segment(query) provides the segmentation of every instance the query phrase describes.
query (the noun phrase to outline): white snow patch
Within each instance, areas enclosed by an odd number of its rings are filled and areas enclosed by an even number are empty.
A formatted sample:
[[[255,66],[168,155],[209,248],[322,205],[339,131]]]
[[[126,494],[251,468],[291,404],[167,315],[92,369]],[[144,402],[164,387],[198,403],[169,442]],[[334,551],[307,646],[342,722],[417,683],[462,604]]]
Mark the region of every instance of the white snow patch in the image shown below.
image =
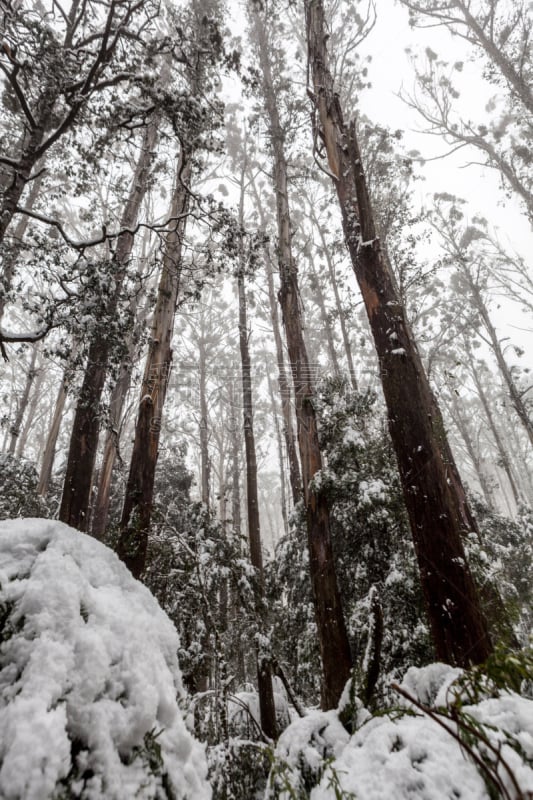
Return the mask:
[[[177,656],[179,642],[176,630],[148,590],[133,578],[113,552],[96,540],[55,521],[30,519],[0,522],[0,694],[0,796],[5,800],[46,800],[65,791],[84,800],[145,800],[165,797],[164,780],[178,799],[204,800],[211,797],[204,749],[187,730],[176,701],[183,691]],[[149,769],[146,744],[151,741],[152,764]]]

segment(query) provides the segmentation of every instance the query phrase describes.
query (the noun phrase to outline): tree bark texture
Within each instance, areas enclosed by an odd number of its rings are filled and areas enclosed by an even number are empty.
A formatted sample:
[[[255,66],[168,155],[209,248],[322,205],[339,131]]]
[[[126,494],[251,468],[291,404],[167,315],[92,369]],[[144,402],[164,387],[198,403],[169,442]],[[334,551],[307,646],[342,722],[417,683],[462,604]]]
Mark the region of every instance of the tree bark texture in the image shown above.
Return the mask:
[[[254,18],[261,65],[264,99],[270,125],[270,138],[273,154],[278,233],[278,254],[281,287],[278,295],[281,307],[293,380],[305,510],[307,526],[311,580],[323,674],[322,693],[322,705],[324,709],[335,708],[351,673],[352,661],[337,581],[331,540],[329,508],[325,495],[314,488],[312,481],[322,468],[322,463],[314,401],[314,389],[303,330],[297,270],[291,247],[292,236],[288,198],[287,166],[284,149],[284,133],[281,125],[272,75],[264,19],[255,13]]]
[[[178,165],[170,215],[172,228],[167,235],[162,269],[153,318],[150,343],[143,376],[135,434],[121,522],[117,553],[137,579],[142,573],[145,565],[149,529],[152,510],[154,483],[163,411],[172,359],[171,343],[181,274],[182,249],[190,197],[191,163],[190,154],[182,150]]]
[[[107,375],[109,358],[113,344],[104,323],[97,326],[89,348],[86,367],[73,422],[60,513],[60,520],[80,530],[87,530],[88,514],[100,428],[100,405]],[[111,319],[117,312],[121,297],[122,289],[134,242],[134,234],[129,232],[136,225],[142,202],[148,189],[150,173],[154,157],[157,138],[157,119],[153,119],[146,128],[128,199],[121,220],[121,228],[124,232],[119,235],[113,260],[115,288],[102,309],[104,318]]]
[[[405,317],[390,267],[385,259],[377,236],[354,124],[347,128],[328,67],[326,44],[327,39],[322,0],[306,0],[306,13],[309,59],[314,89],[316,148],[319,136],[327,156],[328,170],[336,189],[341,210],[345,240],[365,305],[379,360],[382,385],[388,411],[389,428],[396,455],[419,566],[422,586],[437,656],[440,660],[465,666],[484,661],[493,650],[477,590],[466,561],[462,537],[471,530],[473,521],[447,441],[442,419]]]

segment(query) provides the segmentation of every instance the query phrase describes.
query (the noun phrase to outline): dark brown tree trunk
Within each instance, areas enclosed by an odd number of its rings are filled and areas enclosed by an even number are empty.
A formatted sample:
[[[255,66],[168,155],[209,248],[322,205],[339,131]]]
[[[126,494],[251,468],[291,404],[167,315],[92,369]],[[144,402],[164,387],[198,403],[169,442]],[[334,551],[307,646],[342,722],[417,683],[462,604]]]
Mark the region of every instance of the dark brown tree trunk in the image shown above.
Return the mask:
[[[99,324],[89,347],[86,367],[74,418],[59,516],[61,521],[81,530],[87,530],[89,506],[100,428],[100,405],[108,370],[108,363],[113,343],[106,325]],[[136,225],[141,205],[149,186],[149,179],[157,138],[157,119],[153,119],[146,128],[130,192],[121,220],[121,229],[125,231],[118,238],[113,260],[115,289],[102,310],[104,318],[111,319],[116,313],[121,297],[122,287],[133,248],[134,236],[130,232]]]
[[[255,33],[259,48],[265,106],[270,124],[270,137],[274,159],[274,184],[276,199],[278,234],[278,251],[281,287],[279,294],[293,380],[305,510],[307,525],[311,580],[323,674],[322,705],[324,709],[335,708],[351,673],[352,663],[337,581],[331,541],[329,507],[325,495],[313,487],[313,478],[322,468],[322,463],[314,401],[314,390],[306,346],[304,341],[297,268],[292,253],[292,238],[288,196],[287,166],[284,150],[284,132],[281,125],[272,74],[264,19],[257,12],[254,16]]]
[[[144,570],[152,508],[154,483],[163,411],[172,359],[171,343],[181,274],[182,249],[190,197],[191,156],[183,149],[177,167],[170,217],[173,221],[171,231],[167,234],[162,270],[152,324],[151,337],[144,371],[132,453],[121,522],[121,528],[117,553],[137,579]]]
[[[347,129],[328,66],[326,45],[327,37],[322,0],[306,0],[306,11],[309,58],[314,88],[315,124],[326,150],[329,172],[336,188],[342,215],[345,240],[363,297],[379,359],[382,385],[388,410],[389,428],[396,454],[419,565],[422,586],[437,656],[444,661],[465,666],[484,661],[493,650],[477,590],[466,561],[462,537],[471,530],[473,521],[447,441],[442,419],[432,393],[402,307],[390,268],[381,251],[361,161],[354,123]]]

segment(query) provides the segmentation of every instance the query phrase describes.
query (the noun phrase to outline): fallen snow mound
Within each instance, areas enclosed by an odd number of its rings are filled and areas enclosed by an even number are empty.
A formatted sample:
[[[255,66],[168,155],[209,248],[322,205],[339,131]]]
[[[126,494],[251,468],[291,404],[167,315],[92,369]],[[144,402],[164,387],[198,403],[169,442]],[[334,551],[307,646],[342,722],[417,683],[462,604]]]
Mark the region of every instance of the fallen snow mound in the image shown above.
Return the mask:
[[[0,797],[4,800],[42,800],[65,797],[92,800],[157,799],[202,800],[210,798],[204,749],[186,729],[176,699],[184,693],[176,654],[179,643],[176,631],[149,591],[132,576],[112,551],[92,538],[53,520],[28,519],[0,522]]]

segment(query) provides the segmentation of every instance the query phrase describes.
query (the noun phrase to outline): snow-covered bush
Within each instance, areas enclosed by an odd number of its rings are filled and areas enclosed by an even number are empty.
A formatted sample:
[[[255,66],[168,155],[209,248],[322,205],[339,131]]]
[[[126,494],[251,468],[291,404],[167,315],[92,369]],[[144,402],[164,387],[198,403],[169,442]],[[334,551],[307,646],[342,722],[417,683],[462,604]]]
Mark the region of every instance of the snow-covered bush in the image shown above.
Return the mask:
[[[1,478],[0,495],[0,520],[21,517],[37,516],[41,517],[48,516],[48,508],[46,502],[37,492],[38,476],[34,466],[26,460],[7,454],[0,454],[0,474]]]
[[[354,733],[350,737],[341,725],[336,712],[314,712],[290,725],[281,736],[277,746],[269,780],[268,800],[392,800],[448,800],[455,797],[464,800],[488,800],[493,797],[520,800],[533,796],[533,699],[527,695],[528,683],[533,676],[533,651],[505,652],[498,649],[486,664],[466,672],[443,664],[432,664],[422,668],[409,668],[397,690],[398,706],[372,716],[363,707],[357,710]]]
[[[187,730],[178,705],[183,690],[177,658],[179,643],[176,631],[149,591],[132,577],[113,552],[99,542],[60,523],[38,519],[0,522],[0,797],[9,800],[46,800],[50,798],[78,798],[85,800],[175,799],[202,800],[210,797],[204,751]]]

